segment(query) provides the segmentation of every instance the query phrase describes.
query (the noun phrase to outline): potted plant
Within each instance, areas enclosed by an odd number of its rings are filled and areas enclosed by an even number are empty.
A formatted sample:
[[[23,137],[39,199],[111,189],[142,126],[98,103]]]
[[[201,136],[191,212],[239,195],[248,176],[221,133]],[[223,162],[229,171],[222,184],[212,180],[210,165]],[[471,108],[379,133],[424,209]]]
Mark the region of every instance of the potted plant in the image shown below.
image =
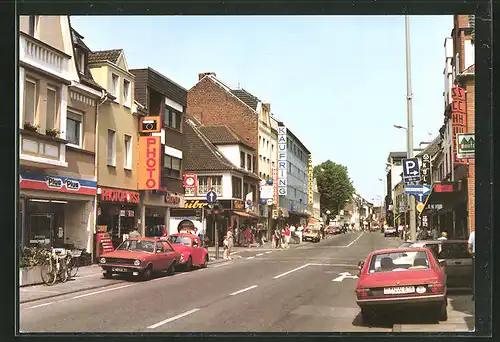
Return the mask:
[[[24,129],[29,131],[36,132],[38,131],[39,126],[34,124],[33,123],[29,121],[25,121],[24,124]]]
[[[50,128],[52,129],[46,129],[46,134],[47,136],[56,137],[61,133],[60,131],[54,128]]]
[[[43,247],[28,247],[24,248],[20,260],[20,281],[19,285],[23,286],[39,284],[43,283],[41,276],[41,265],[43,265],[47,258],[51,254],[49,250]]]

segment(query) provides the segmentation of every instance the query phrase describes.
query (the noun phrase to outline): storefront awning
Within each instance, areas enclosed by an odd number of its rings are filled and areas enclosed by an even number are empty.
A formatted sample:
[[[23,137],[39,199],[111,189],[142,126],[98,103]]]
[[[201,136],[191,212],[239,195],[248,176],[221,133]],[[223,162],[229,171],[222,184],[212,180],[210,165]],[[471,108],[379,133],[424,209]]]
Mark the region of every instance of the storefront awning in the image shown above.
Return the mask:
[[[243,217],[250,217],[255,218],[255,216],[245,212],[237,211],[232,211],[232,213],[238,216]]]

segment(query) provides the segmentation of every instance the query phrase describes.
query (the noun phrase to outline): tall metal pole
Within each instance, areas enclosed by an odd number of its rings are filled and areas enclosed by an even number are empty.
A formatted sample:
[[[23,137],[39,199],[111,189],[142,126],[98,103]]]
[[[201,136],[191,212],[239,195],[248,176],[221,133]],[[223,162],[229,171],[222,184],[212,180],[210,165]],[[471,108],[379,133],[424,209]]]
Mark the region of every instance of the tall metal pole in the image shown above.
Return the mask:
[[[406,66],[407,88],[407,154],[407,158],[413,158],[413,129],[412,106],[411,70],[410,45],[409,19],[409,15],[405,15],[405,22],[406,44]],[[410,219],[410,235],[411,241],[416,241],[416,205],[415,198],[413,195],[409,195]]]

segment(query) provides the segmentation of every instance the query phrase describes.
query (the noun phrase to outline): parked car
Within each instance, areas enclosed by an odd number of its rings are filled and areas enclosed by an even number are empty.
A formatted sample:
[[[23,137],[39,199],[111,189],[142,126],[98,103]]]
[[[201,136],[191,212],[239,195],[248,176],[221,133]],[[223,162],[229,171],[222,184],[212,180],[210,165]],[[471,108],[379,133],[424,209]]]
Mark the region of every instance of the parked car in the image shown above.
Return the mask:
[[[335,235],[341,234],[342,232],[341,228],[337,226],[338,227],[332,227],[332,234]]]
[[[175,251],[174,247],[167,241],[163,241],[158,238],[137,238],[126,240],[119,245],[115,251],[103,254],[99,260],[100,265],[104,271],[103,276],[106,278],[111,278],[113,274],[126,274],[136,276],[140,276],[145,280],[149,280],[154,272],[166,271],[170,275],[175,274],[175,268],[180,259],[180,253]]]
[[[447,298],[446,275],[444,269],[430,250],[426,248],[409,248],[402,249],[389,249],[372,252],[365,261],[360,261],[359,268],[359,278],[356,290],[358,305],[361,309],[361,314],[363,321],[368,323],[374,320],[379,314],[383,316],[386,311],[397,311],[412,308],[425,308],[438,320],[447,321]]]
[[[175,250],[180,253],[180,258],[179,265],[182,265],[188,272],[195,266],[200,266],[203,268],[207,267],[209,259],[209,255],[207,250],[201,246],[200,238],[196,235],[186,233],[170,234],[167,239],[171,243]]]
[[[319,229],[315,229],[311,227],[305,229],[303,235],[302,240],[305,241],[319,242],[321,238],[321,233]]]
[[[398,236],[398,232],[396,228],[394,227],[388,227],[384,228],[384,237],[393,236]]]
[[[447,284],[448,288],[472,288],[473,282],[473,260],[471,255],[468,250],[468,241],[464,240],[430,240],[428,241],[419,241],[412,244],[411,247],[422,247],[429,248],[440,262],[446,266],[444,268],[447,275]]]

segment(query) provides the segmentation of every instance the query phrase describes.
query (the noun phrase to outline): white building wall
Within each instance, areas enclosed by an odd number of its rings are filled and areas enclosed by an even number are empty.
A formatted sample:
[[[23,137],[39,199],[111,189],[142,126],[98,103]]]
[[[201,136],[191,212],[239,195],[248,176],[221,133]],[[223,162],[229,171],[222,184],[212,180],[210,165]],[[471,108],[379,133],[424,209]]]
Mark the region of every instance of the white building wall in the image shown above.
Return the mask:
[[[464,70],[471,66],[475,63],[475,56],[474,45],[471,40],[465,40],[464,43],[464,61],[465,65],[464,66]]]
[[[218,150],[222,153],[224,157],[225,157],[232,163],[238,167],[240,167],[240,151],[238,145],[217,145]]]
[[[75,248],[80,249],[86,249],[88,253],[92,253],[93,247],[92,245],[94,228],[93,225],[93,201],[75,201],[65,204],[64,232],[65,242],[70,242],[75,244]],[[56,227],[56,234],[58,231],[58,227]]]
[[[259,138],[258,155],[259,171],[258,169],[259,174],[272,176],[272,162],[274,159],[272,155],[273,144],[275,152],[277,148],[277,142],[272,136],[269,126],[266,126],[259,121]],[[261,160],[260,156],[265,157]],[[269,160],[269,162],[266,161]]]

